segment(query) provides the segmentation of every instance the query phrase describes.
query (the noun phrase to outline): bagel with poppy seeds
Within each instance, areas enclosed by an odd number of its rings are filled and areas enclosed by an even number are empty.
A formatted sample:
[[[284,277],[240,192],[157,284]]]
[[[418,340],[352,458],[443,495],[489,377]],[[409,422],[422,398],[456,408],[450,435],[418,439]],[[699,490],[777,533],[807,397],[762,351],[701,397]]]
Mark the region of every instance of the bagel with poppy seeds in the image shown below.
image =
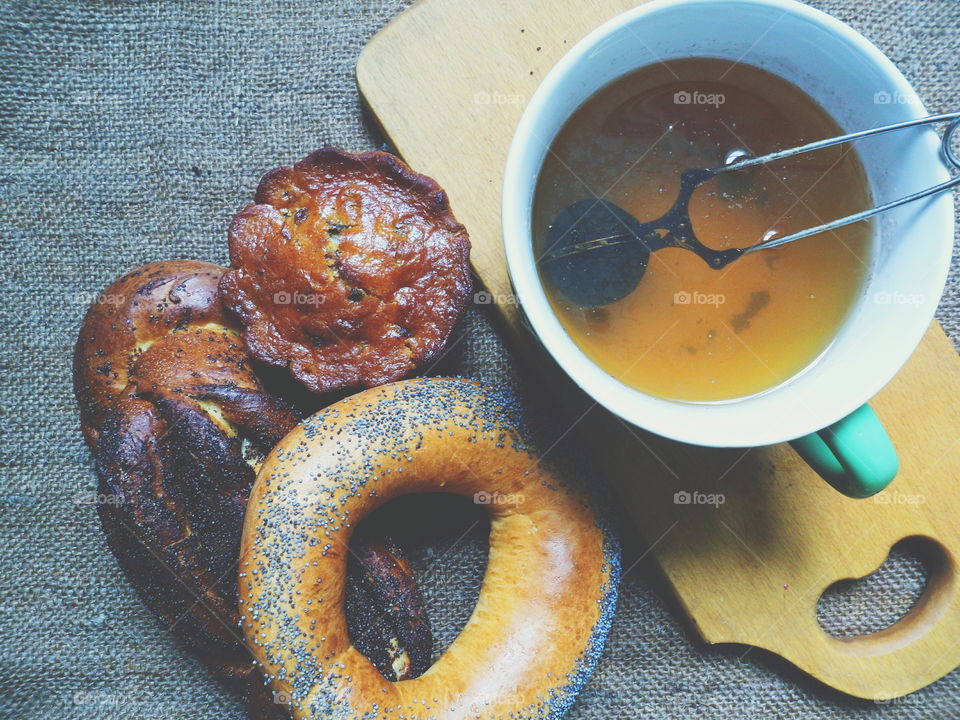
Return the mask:
[[[541,463],[511,399],[469,380],[421,378],[375,388],[353,395],[308,418],[278,443],[261,467],[249,500],[242,537],[239,588],[241,619],[249,648],[275,691],[288,694],[294,719],[557,718],[567,709],[594,666],[608,632],[617,596],[620,569],[618,541],[604,521],[593,486],[581,474],[558,474]],[[389,683],[351,643],[344,619],[344,583],[352,528],[374,509],[401,494],[434,491],[457,493],[484,504],[491,519],[488,564],[475,610],[459,636],[422,677],[399,683]]]
[[[236,606],[236,566],[244,511],[257,468],[274,444],[301,419],[290,403],[264,389],[244,347],[236,321],[223,310],[217,294],[223,267],[191,260],[153,262],[118,279],[91,304],[81,329],[74,356],[74,380],[85,438],[93,449],[99,483],[98,495],[111,500],[98,504],[98,512],[111,549],[144,602],[221,675],[243,687],[251,674],[250,656],[242,640]],[[376,537],[359,540],[355,551],[366,560],[350,572],[352,599],[349,608],[351,630],[381,671],[398,679],[415,676],[428,667],[432,642],[423,604],[409,569],[396,549]],[[249,700],[274,710],[283,710],[254,695]]]

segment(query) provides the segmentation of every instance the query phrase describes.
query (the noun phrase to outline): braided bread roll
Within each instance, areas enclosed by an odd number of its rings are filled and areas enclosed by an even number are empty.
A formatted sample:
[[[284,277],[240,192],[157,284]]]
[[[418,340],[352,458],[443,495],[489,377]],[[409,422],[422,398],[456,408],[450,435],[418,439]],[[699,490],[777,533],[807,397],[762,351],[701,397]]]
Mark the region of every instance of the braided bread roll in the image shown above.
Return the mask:
[[[228,678],[246,680],[250,675],[250,657],[242,642],[237,611],[237,563],[243,515],[256,471],[267,453],[300,419],[293,405],[265,390],[254,370],[234,319],[221,307],[217,287],[224,268],[204,262],[179,260],[151,263],[117,280],[89,307],[74,354],[74,382],[83,433],[94,454],[98,477],[98,511],[109,545],[142,598],[202,659]],[[407,565],[385,546],[359,546],[368,561],[351,576],[356,600],[350,617],[376,666],[389,677],[409,677],[423,672],[429,664],[432,640],[423,605]],[[407,603],[387,613],[388,599],[399,587]],[[250,707],[277,709],[254,693]]]

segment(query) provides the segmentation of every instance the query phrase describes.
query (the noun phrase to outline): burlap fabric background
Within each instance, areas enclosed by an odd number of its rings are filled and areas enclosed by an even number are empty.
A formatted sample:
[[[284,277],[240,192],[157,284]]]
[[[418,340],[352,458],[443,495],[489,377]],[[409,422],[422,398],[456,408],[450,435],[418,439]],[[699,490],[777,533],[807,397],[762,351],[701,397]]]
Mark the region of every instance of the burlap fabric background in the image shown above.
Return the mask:
[[[241,718],[241,708],[140,604],[105,547],[91,506],[76,503],[77,494],[94,488],[91,462],[80,436],[70,381],[70,353],[85,306],[113,277],[149,260],[183,257],[225,262],[224,230],[231,215],[247,202],[261,173],[328,142],[361,151],[380,144],[363,114],[352,72],[364,42],[405,4],[400,0],[315,0],[285,3],[264,1],[224,3],[2,3],[0,54],[0,276],[2,296],[0,502],[0,718]],[[570,718],[951,718],[960,713],[960,671],[898,703],[854,701],[819,685],[775,657],[743,647],[707,647],[698,640],[646,558],[625,576],[618,616],[601,662]],[[832,0],[815,3],[857,27],[887,52],[913,82],[931,110],[960,109],[960,4],[955,0],[860,1]],[[483,529],[455,516],[412,547],[441,650],[452,640],[468,616],[482,576]],[[823,621],[841,633],[882,628],[907,610],[924,583],[921,563],[899,552],[866,586],[843,591],[820,609]],[[518,384],[507,354],[482,311],[471,310],[464,338],[444,369],[500,383]],[[960,339],[960,279],[955,271],[939,314],[955,343]],[[642,552],[628,534],[626,568]]]

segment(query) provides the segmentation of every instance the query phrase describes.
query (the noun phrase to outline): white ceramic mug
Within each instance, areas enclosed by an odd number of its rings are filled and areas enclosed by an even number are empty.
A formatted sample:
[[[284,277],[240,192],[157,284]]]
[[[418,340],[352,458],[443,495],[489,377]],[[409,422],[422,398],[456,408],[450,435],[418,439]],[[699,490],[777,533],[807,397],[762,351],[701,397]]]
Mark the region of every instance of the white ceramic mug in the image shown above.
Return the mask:
[[[745,447],[792,441],[803,457],[839,490],[860,498],[881,490],[896,474],[896,454],[867,402],[897,373],[915,349],[932,319],[948,274],[953,238],[953,203],[949,192],[907,205],[877,218],[870,270],[862,296],[828,349],[815,363],[785,383],[762,394],[720,403],[677,402],[652,396],[625,385],[596,365],[566,333],[553,311],[539,279],[532,241],[532,207],[537,178],[550,144],[571,114],[599,89],[635,69],[665,60],[687,57],[715,57],[758,66],[795,83],[827,110],[846,133],[928,115],[909,83],[886,56],[860,34],[833,17],[793,0],[655,0],[613,18],[580,41],[552,69],[531,99],[516,130],[505,170],[502,215],[505,249],[514,290],[534,332],[553,357],[585,392],[623,419],[665,437],[704,446]],[[939,160],[940,137],[928,126],[885,134],[858,147],[875,202],[885,202],[949,179],[947,169]]]

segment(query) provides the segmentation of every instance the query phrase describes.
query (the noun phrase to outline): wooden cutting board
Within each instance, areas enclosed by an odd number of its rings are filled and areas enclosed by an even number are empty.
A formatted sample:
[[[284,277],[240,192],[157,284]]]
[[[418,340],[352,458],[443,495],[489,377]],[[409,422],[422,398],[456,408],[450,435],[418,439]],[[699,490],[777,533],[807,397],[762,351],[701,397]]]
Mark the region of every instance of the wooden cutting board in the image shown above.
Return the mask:
[[[399,152],[415,169],[435,177],[448,191],[455,214],[472,234],[474,267],[501,311],[516,352],[534,367],[527,376],[533,385],[546,386],[542,402],[562,400],[575,432],[593,447],[595,457],[613,483],[696,628],[706,641],[746,643],[773,651],[829,685],[861,698],[883,699],[898,697],[931,683],[960,664],[960,436],[960,358],[936,323],[904,370],[872,403],[900,452],[901,472],[892,487],[872,500],[851,500],[830,489],[785,445],[745,450],[708,449],[678,444],[628,426],[584,398],[531,339],[512,301],[500,231],[501,178],[509,142],[526,100],[561,54],[600,23],[638,3],[632,0],[420,0],[372,39],[358,60],[357,77],[361,93]],[[939,562],[918,606],[896,624],[878,633],[841,640],[825,633],[816,622],[815,608],[822,591],[839,579],[865,577],[881,565],[894,543],[908,536],[925,537]],[[690,493],[723,494],[725,502],[718,506],[679,503]]]

